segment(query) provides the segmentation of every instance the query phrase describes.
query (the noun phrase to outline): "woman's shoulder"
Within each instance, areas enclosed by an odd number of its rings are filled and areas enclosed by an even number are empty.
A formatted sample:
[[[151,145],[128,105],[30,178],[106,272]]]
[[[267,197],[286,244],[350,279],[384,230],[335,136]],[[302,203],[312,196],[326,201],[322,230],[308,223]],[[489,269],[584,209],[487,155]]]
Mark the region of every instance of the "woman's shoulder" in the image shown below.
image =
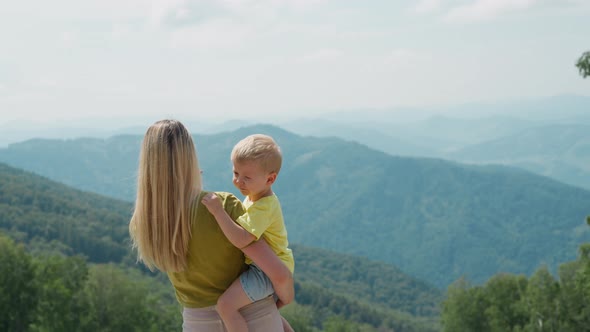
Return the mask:
[[[241,202],[233,193],[222,191],[211,191],[207,193],[214,193],[219,197],[222,202],[232,202],[237,201],[241,203]]]
[[[222,204],[225,208],[227,210],[237,206],[242,209],[242,202],[233,194],[229,192],[219,191],[213,191],[203,190],[195,196],[192,201],[191,205],[193,209],[200,209],[200,206],[202,206],[202,198],[211,193],[215,193],[220,199]]]
[[[228,214],[234,218],[244,213],[244,208],[242,203],[233,193],[221,191],[216,191],[212,193],[214,193],[219,197],[221,201],[224,208]]]
[[[222,191],[216,191],[202,190],[194,199],[194,200],[199,202],[203,199],[202,198],[211,193],[213,193],[217,195],[222,201],[225,200],[239,200],[233,193]]]

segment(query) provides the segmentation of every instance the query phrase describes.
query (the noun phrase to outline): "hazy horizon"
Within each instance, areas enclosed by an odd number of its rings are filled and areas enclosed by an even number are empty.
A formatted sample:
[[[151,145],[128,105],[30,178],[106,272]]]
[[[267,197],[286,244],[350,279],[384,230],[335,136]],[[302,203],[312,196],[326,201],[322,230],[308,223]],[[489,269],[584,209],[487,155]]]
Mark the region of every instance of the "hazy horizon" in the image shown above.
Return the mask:
[[[502,118],[508,120],[547,123],[556,120],[572,124],[580,122],[590,123],[590,96],[574,95],[564,95],[544,98],[499,101],[494,103],[469,103],[428,108],[348,109],[318,112],[311,114],[291,115],[287,114],[270,117],[244,117],[220,116],[214,119],[200,119],[198,114],[190,114],[134,115],[86,117],[64,121],[57,119],[19,119],[0,122],[0,148],[31,139],[73,139],[82,137],[105,138],[122,134],[143,134],[149,125],[162,118],[172,118],[180,120],[195,134],[210,134],[256,124],[269,124],[278,126],[291,131],[295,128],[302,129],[304,135],[306,130],[321,131],[322,126],[342,125],[342,129],[356,125],[371,126],[372,123],[376,132],[402,125],[410,125],[440,120],[444,117],[459,124],[463,121]]]

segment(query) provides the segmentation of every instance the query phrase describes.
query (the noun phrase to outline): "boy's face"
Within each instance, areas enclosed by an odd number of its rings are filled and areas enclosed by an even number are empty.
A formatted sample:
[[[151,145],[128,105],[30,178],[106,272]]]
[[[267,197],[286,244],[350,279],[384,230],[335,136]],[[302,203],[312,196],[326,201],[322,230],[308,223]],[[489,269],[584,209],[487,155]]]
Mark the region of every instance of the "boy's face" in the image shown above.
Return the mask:
[[[276,173],[269,173],[262,169],[262,167],[255,161],[245,161],[241,162],[233,162],[233,183],[237,189],[239,189],[242,194],[248,196],[252,202],[268,195],[271,191],[271,187],[276,177]]]

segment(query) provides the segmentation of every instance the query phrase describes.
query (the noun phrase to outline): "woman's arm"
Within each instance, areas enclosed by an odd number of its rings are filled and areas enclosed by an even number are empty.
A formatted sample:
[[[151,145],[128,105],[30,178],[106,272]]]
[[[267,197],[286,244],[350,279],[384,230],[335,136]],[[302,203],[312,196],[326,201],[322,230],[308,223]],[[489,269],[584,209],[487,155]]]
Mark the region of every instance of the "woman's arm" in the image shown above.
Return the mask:
[[[272,283],[275,291],[280,300],[279,306],[286,305],[292,302],[294,298],[294,284],[293,275],[287,267],[275,254],[265,240],[262,237],[261,239],[241,249],[244,253],[246,255],[251,258],[262,271],[268,276]]]

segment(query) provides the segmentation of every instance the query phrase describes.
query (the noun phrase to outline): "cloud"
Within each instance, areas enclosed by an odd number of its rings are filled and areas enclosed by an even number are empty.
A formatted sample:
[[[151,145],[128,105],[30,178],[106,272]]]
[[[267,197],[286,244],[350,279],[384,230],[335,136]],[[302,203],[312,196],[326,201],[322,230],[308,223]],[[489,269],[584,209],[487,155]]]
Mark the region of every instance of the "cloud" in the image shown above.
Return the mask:
[[[254,28],[246,24],[236,22],[230,19],[213,19],[197,25],[182,27],[174,30],[171,34],[171,42],[173,47],[180,48],[197,48],[203,50],[225,48],[238,48],[245,44],[245,42],[251,39],[255,33]]]
[[[304,10],[312,9],[324,3],[328,2],[328,0],[282,0],[283,5],[291,9]]]
[[[51,77],[39,77],[31,83],[33,87],[43,89],[43,90],[57,87],[60,85],[58,81],[55,78]]]
[[[370,72],[387,72],[405,70],[413,70],[417,67],[421,66],[425,63],[429,63],[431,59],[430,55],[419,50],[403,48],[397,48],[381,55],[366,58],[362,60],[364,70]]]
[[[329,0],[208,0],[211,2],[218,3],[230,10],[235,11],[242,11],[253,7],[257,7],[278,8],[283,7],[291,9],[306,10],[314,7],[323,3],[327,2]]]
[[[182,18],[186,16],[187,8],[187,0],[152,0],[150,8],[150,21],[153,25],[158,26],[165,22],[169,17],[173,17]]]
[[[339,58],[343,56],[343,52],[337,49],[322,49],[317,51],[309,53],[303,56],[299,60],[299,62],[307,63],[314,62],[330,62]]]
[[[93,0],[89,1],[69,0],[41,1],[21,0],[23,1],[13,1],[4,5],[0,13],[0,17],[4,18],[13,16],[17,16],[22,20],[43,20],[48,19],[52,21],[56,19],[65,20],[84,20],[88,19],[97,20],[102,20],[109,19],[120,20],[144,18],[148,12],[150,5],[149,1],[141,0]]]
[[[397,49],[391,51],[386,58],[390,64],[403,64],[416,61],[424,58],[424,54],[418,51],[410,49],[405,49],[401,48]]]
[[[440,8],[442,0],[422,0],[418,2],[418,4],[413,7],[412,10],[416,12],[421,13],[431,12],[435,10]]]
[[[476,0],[474,2],[451,9],[445,17],[445,21],[453,23],[466,23],[490,20],[495,18],[507,12],[523,10],[530,8],[538,1],[536,0]]]

